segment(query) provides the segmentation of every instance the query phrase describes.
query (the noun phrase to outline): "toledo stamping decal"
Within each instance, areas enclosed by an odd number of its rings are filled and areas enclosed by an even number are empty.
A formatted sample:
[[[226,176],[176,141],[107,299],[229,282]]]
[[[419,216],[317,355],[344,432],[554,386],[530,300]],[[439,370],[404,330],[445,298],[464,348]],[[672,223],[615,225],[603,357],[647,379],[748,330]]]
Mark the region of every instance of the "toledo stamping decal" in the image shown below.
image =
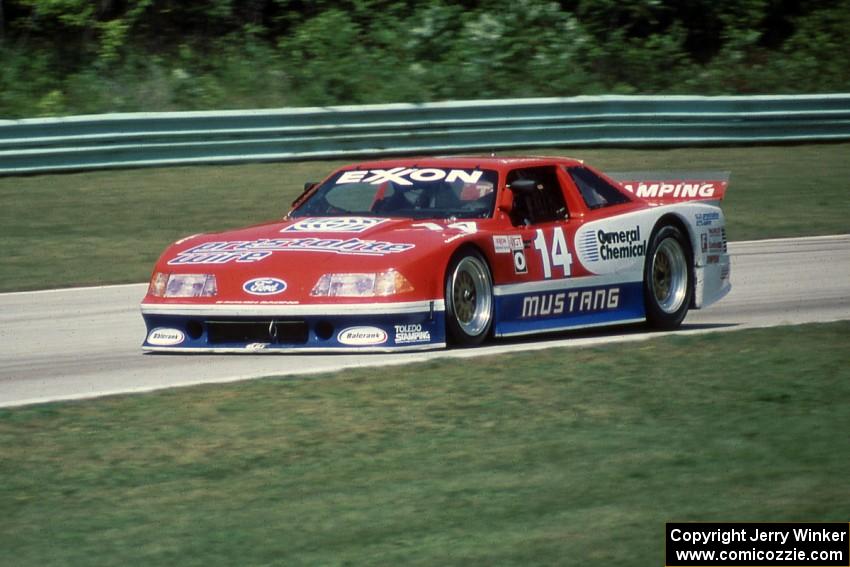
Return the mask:
[[[338,334],[337,341],[343,344],[353,346],[364,346],[384,344],[387,340],[388,336],[386,332],[380,328],[364,326],[352,327],[345,329]]]
[[[282,233],[289,232],[334,232],[359,233],[387,221],[387,219],[363,217],[320,217],[318,218],[309,218],[303,219],[281,230]]]
[[[423,329],[421,324],[408,324],[404,325],[395,325],[395,344],[404,344],[430,342],[431,338],[430,331]]]
[[[613,273],[631,264],[637,259],[646,255],[647,241],[642,237],[640,224],[632,227],[620,230],[607,230],[587,227],[578,232],[576,238],[576,245],[581,261],[591,272],[599,274]]]
[[[379,169],[346,171],[337,179],[336,184],[359,183],[366,183],[374,185],[379,185],[386,182],[392,182],[398,185],[411,186],[415,182],[430,182],[444,180],[448,182],[461,181],[465,183],[477,183],[484,171],[479,170],[470,171],[457,169],[447,170],[432,168],[414,168],[396,167],[388,170]]]
[[[265,277],[263,278],[257,278],[247,281],[243,284],[243,290],[249,294],[265,296],[279,294],[286,290],[287,286],[286,282],[276,278]]]
[[[177,329],[167,328],[156,328],[149,333],[147,340],[148,343],[155,346],[173,346],[181,343],[185,340],[185,336],[183,332]]]
[[[620,287],[596,288],[595,289],[558,292],[530,295],[523,298],[521,318],[532,318],[563,315],[565,313],[584,313],[608,311],[619,308]]]
[[[224,264],[232,262],[247,263],[259,262],[277,252],[300,251],[326,252],[339,254],[377,256],[405,252],[414,248],[416,244],[386,242],[382,241],[364,240],[356,238],[340,239],[306,238],[261,239],[250,241],[230,241],[210,242],[193,247],[181,252],[167,263],[171,265],[194,264]]]

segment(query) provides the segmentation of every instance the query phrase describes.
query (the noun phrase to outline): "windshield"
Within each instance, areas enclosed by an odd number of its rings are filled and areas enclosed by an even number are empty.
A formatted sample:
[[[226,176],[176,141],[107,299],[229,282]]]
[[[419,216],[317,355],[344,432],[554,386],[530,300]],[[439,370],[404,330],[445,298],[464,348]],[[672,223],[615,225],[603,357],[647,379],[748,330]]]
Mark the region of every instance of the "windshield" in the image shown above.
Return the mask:
[[[291,213],[290,217],[356,215],[421,219],[428,218],[489,218],[492,214],[496,195],[497,172],[492,170],[425,168],[410,168],[398,167],[387,170],[351,170],[338,172],[320,186],[310,197]]]

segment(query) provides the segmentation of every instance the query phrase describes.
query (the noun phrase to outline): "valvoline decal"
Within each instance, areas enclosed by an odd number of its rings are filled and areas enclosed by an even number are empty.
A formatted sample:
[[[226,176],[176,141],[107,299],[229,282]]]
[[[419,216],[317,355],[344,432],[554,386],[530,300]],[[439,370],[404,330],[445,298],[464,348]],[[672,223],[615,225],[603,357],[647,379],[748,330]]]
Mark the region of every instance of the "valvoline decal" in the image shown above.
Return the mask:
[[[286,282],[278,278],[266,277],[256,278],[246,281],[243,285],[243,290],[247,293],[254,295],[259,295],[263,296],[279,294],[286,290],[287,286]]]

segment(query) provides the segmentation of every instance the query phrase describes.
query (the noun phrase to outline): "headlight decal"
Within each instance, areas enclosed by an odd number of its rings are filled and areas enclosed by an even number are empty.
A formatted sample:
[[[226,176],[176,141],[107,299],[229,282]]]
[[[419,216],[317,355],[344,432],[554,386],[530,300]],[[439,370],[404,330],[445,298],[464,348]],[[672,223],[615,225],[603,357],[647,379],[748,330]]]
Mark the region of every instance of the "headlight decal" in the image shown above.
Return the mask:
[[[149,288],[149,294],[157,297],[176,298],[201,297],[211,297],[217,295],[217,284],[216,277],[211,274],[173,274],[157,272],[152,278]]]
[[[311,291],[311,296],[336,297],[383,297],[398,294],[414,290],[412,284],[400,273],[395,270],[390,270],[385,272],[373,273],[329,273],[321,276]]]

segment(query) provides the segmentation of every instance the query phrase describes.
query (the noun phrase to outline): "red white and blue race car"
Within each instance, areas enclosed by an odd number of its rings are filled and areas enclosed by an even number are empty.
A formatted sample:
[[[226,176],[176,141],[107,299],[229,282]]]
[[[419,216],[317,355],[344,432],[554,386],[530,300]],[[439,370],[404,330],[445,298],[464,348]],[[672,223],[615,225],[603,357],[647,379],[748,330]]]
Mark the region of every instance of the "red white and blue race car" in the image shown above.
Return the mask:
[[[283,220],[228,232],[190,236],[171,245],[157,262],[141,309],[147,328],[143,350],[199,352],[390,351],[476,345],[487,339],[642,321],[660,330],[677,328],[690,308],[700,309],[722,298],[731,288],[723,214],[718,206],[728,182],[722,174],[652,176],[633,174],[607,176],[579,160],[556,158],[453,157],[382,160],[343,167],[318,184],[310,185]]]

